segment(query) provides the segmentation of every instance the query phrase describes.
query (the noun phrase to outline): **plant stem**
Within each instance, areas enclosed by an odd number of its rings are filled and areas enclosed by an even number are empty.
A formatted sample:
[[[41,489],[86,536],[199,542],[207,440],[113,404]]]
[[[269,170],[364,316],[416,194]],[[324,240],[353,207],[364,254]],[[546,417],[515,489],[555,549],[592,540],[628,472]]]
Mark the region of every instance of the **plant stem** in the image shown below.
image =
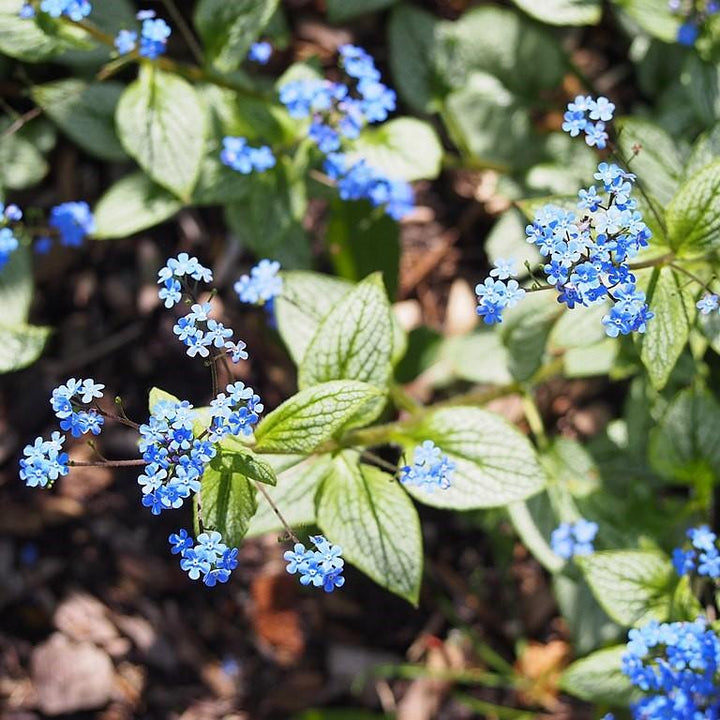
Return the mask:
[[[710,294],[713,294],[712,291],[706,283],[693,273],[682,267],[670,261],[669,266],[676,270],[685,275],[697,283]]]
[[[77,461],[71,460],[67,462],[70,467],[136,467],[143,466],[147,464],[144,459],[134,459],[132,460],[102,461]]]
[[[413,414],[423,409],[423,405],[414,398],[408,393],[404,389],[401,385],[393,384],[390,389],[390,396],[397,408],[405,410]]]
[[[289,525],[270,496],[263,484],[257,481],[254,481],[256,487],[261,493],[269,504],[277,517],[280,521],[288,534],[294,541],[296,543],[300,543],[300,540]]]
[[[523,407],[527,421],[534,436],[539,449],[546,450],[549,445],[549,441],[547,436],[542,418],[533,395],[531,389],[525,389],[522,395]]]
[[[630,270],[634,270],[665,265],[666,264],[670,264],[675,258],[675,254],[671,252],[649,260],[627,265]]]
[[[178,10],[173,0],[162,0],[163,4],[185,40],[198,65],[203,66],[205,62],[203,51],[194,34],[182,15]]]

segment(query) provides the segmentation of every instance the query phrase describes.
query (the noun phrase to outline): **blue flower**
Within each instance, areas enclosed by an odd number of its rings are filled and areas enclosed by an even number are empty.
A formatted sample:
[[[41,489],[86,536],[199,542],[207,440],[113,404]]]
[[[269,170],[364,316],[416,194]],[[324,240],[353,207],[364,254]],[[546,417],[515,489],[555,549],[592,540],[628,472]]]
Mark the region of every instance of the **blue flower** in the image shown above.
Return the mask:
[[[254,171],[263,172],[273,167],[276,162],[271,150],[267,145],[255,148],[248,145],[246,138],[226,136],[223,140],[223,149],[220,155],[221,162],[241,174],[249,174]]]
[[[654,619],[642,627],[631,629],[628,634],[627,649],[622,658],[621,669],[634,685],[646,694],[632,705],[633,716],[639,720],[661,720],[666,718],[674,720],[694,720],[716,718],[720,705],[716,680],[720,658],[720,640],[702,617],[692,622],[657,623]]]
[[[68,474],[69,470],[67,453],[63,451],[63,444],[66,438],[56,431],[52,433],[50,440],[45,440],[41,437],[36,438],[32,445],[26,445],[23,451],[24,456],[19,463],[20,468],[19,475],[20,479],[24,481],[28,487],[45,487],[59,478]]]
[[[19,247],[19,243],[12,230],[8,227],[0,228],[0,269],[7,264],[12,254]]]
[[[35,17],[36,13],[34,7],[30,3],[26,1],[21,8],[19,12],[19,17],[22,19],[30,19]]]
[[[501,258],[498,258],[495,263],[495,267],[490,272],[490,277],[495,277],[500,280],[506,280],[516,275],[515,262],[514,258],[505,259]]]
[[[583,131],[587,145],[605,149],[609,134],[605,133],[605,123],[613,119],[615,105],[608,98],[601,96],[595,99],[589,96],[577,96],[574,101],[568,104],[564,117],[562,129],[574,138]]]
[[[266,41],[259,42],[256,42],[251,45],[248,55],[248,60],[255,62],[261,65],[266,65],[271,57],[272,51],[272,45]]]
[[[322,587],[327,592],[331,592],[344,585],[345,580],[342,575],[344,564],[341,547],[330,543],[323,535],[309,537],[317,549],[306,549],[302,543],[296,543],[292,550],[286,551],[283,556],[288,563],[286,569],[289,574],[300,574],[300,583],[304,585],[312,585],[316,587]]]
[[[593,542],[598,532],[598,524],[581,518],[574,523],[563,522],[551,533],[551,546],[553,551],[563,559],[568,560],[573,557],[592,554],[594,550]]]
[[[82,201],[79,202],[66,202],[52,208],[49,217],[49,225],[58,231],[61,244],[65,246],[77,246],[81,245],[85,237],[95,231],[94,217],[87,203]]]
[[[691,541],[693,547],[699,550],[707,552],[713,551],[716,546],[717,536],[707,525],[703,525],[697,528],[693,528],[687,531],[687,536]]]
[[[455,464],[433,441],[427,440],[414,448],[413,457],[413,464],[400,468],[400,474],[399,478],[401,482],[411,484],[431,492],[437,488],[446,489],[450,487]]]
[[[150,59],[155,59],[165,53],[168,38],[171,34],[171,27],[162,19],[154,19],[148,18],[143,20],[141,29],[139,54]]]
[[[231,573],[237,566],[238,549],[230,548],[223,542],[221,533],[214,531],[204,532],[198,536],[197,541],[193,546],[193,540],[185,530],[181,529],[176,533],[169,536],[172,554],[180,554],[180,568],[188,573],[190,579],[198,580],[202,577],[203,583],[209,587],[214,587],[218,583],[226,583],[229,579]]]
[[[686,46],[693,46],[699,35],[699,28],[693,21],[689,21],[682,24],[678,30],[677,35],[677,42]]]
[[[502,312],[507,308],[513,307],[525,296],[525,290],[519,286],[516,280],[512,279],[506,282],[488,277],[484,282],[476,285],[475,290],[478,300],[477,313],[486,324],[502,323]]]
[[[696,552],[693,550],[684,550],[681,548],[674,548],[672,555],[672,563],[678,575],[683,576],[696,570]]]
[[[137,46],[137,39],[138,35],[136,31],[133,31],[122,29],[117,34],[114,40],[114,46],[120,55],[131,53]]]
[[[61,429],[71,432],[74,437],[78,437],[89,432],[96,436],[100,433],[104,422],[104,417],[95,409],[85,410],[79,408],[80,404],[86,404],[103,397],[103,390],[105,386],[90,379],[78,380],[71,378],[64,384],[54,389],[51,396],[51,405],[60,423]]]
[[[718,309],[719,303],[718,295],[706,293],[695,305],[702,315],[707,315]]]
[[[77,22],[88,16],[92,11],[92,4],[86,0],[42,0],[40,6],[40,10],[47,13],[53,18],[57,18],[64,15]]]
[[[240,301],[244,303],[262,305],[272,300],[282,292],[283,286],[282,278],[278,274],[280,267],[279,262],[264,259],[251,269],[250,275],[244,275],[233,285]]]

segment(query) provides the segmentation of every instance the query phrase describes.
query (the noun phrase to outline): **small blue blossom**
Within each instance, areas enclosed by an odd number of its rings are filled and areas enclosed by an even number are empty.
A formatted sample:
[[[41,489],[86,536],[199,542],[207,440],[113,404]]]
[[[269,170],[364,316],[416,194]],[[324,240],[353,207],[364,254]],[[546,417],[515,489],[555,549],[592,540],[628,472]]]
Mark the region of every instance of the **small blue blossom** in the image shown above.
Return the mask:
[[[0,229],[0,269],[6,265],[9,260],[11,255],[16,251],[19,246],[19,243],[10,227],[4,227]]]
[[[692,21],[689,21],[684,23],[679,27],[676,38],[678,43],[682,45],[689,46],[694,45],[699,35],[699,29],[696,23]]]
[[[244,275],[233,285],[240,301],[244,303],[263,305],[281,294],[283,287],[282,277],[278,275],[280,264],[276,261],[272,261],[268,259],[264,259],[251,269],[250,275]]]
[[[420,445],[415,447],[413,454],[413,465],[400,468],[400,474],[399,478],[401,482],[411,484],[432,493],[436,488],[445,489],[450,487],[455,464],[434,442],[427,440]]]
[[[500,280],[506,280],[516,275],[516,264],[514,258],[505,259],[501,258],[497,258],[494,268],[490,272],[490,277],[495,277]]]
[[[593,542],[598,532],[598,524],[581,518],[574,523],[563,522],[551,533],[551,546],[554,553],[566,560],[576,556],[582,556],[592,554],[594,550]]]
[[[512,279],[506,282],[488,277],[484,282],[476,285],[475,290],[478,300],[477,313],[486,324],[502,323],[502,312],[507,308],[513,307],[525,296],[525,290],[519,286],[516,280]]]
[[[249,174],[254,171],[263,172],[275,166],[276,161],[269,146],[262,146],[255,148],[248,145],[246,138],[226,136],[223,140],[223,149],[220,154],[220,158],[223,164],[242,174]]]
[[[718,309],[719,304],[719,300],[718,296],[714,294],[706,293],[695,305],[702,315],[707,315]]]
[[[39,9],[54,18],[58,18],[63,15],[76,22],[80,21],[92,13],[92,4],[87,0],[42,0]]]
[[[151,59],[155,59],[165,53],[168,39],[171,34],[171,27],[162,19],[147,18],[143,20],[140,35],[140,41],[139,54],[144,57]]]
[[[260,41],[252,44],[248,53],[248,60],[255,62],[261,65],[265,65],[268,63],[272,53],[272,45],[266,41]]]
[[[241,381],[226,385],[225,391],[218,394],[210,403],[210,408],[212,413],[209,429],[209,438],[212,442],[216,442],[228,435],[239,435],[250,436],[264,408],[261,398],[257,395],[251,387],[245,386]]]
[[[330,543],[323,535],[310,536],[310,540],[315,546],[316,550],[308,549],[301,543],[296,543],[292,550],[285,551],[283,558],[288,562],[286,569],[289,574],[300,574],[300,584],[321,587],[328,593],[344,585],[345,579],[342,574],[344,565],[341,547]]]
[[[117,34],[114,40],[114,46],[120,55],[131,53],[137,46],[137,42],[138,32],[129,30],[121,29]]]
[[[49,217],[49,225],[58,231],[60,238],[60,243],[65,246],[80,246],[87,235],[92,234],[95,230],[94,218],[89,206],[85,201],[78,202],[66,202],[52,208]]]
[[[19,17],[23,19],[30,19],[35,17],[36,13],[33,5],[26,1],[21,8],[19,12]]]
[[[102,398],[104,385],[96,383],[92,379],[78,380],[71,378],[63,385],[59,386],[53,390],[50,403],[59,421],[61,430],[70,431],[74,437],[78,437],[89,432],[96,436],[100,433],[105,419],[94,407],[88,410],[80,409],[80,404],[89,404],[95,399]]]
[[[182,529],[176,533],[169,536],[172,554],[180,554],[180,568],[188,573],[190,579],[195,580],[202,578],[204,584],[209,587],[213,587],[220,583],[226,583],[229,579],[231,573],[238,565],[237,556],[239,551],[235,548],[229,548],[223,541],[221,533],[216,531],[204,532],[199,535],[194,546],[192,538],[188,534],[186,530]]]
[[[63,451],[63,444],[66,438],[56,431],[51,434],[51,440],[45,440],[41,437],[36,438],[33,444],[25,447],[23,452],[24,456],[19,463],[20,468],[19,475],[20,479],[24,481],[28,487],[45,487],[59,478],[68,474],[69,470],[67,453]]]
[[[15,204],[11,204],[4,206],[0,202],[0,211],[5,217],[7,221],[12,222],[19,222],[23,217],[23,213],[21,209]]]

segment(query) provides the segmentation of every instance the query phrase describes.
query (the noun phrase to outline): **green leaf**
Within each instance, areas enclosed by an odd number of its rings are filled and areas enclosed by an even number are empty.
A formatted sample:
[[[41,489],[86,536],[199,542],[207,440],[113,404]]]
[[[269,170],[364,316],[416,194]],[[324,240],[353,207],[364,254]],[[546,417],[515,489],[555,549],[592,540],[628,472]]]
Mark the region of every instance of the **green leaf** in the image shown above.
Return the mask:
[[[694,301],[682,279],[669,267],[655,268],[652,273],[647,291],[647,303],[654,316],[647,324],[646,332],[641,336],[641,360],[654,387],[659,390],[665,386],[675,365],[687,342],[692,322],[695,314]],[[647,274],[637,274],[640,286],[647,280]]]
[[[253,174],[247,197],[226,206],[226,220],[242,244],[248,247],[258,255],[272,257],[288,268],[306,267],[310,265],[310,250],[308,237],[302,223],[307,207],[307,197],[304,179],[305,159],[299,154],[294,160],[278,158],[278,164],[270,171]]]
[[[275,315],[279,332],[294,362],[299,365],[321,322],[333,308],[351,289],[352,285],[347,281],[318,273],[303,271],[282,272],[283,284],[282,294],[275,300]]]
[[[432,372],[433,376],[448,377],[448,380],[460,379],[476,383],[486,383],[496,385],[510,384],[513,379],[508,370],[509,356],[498,334],[490,330],[481,330],[469,335],[449,337],[444,339],[437,350],[437,358]]]
[[[644,30],[653,36],[668,43],[676,42],[677,33],[681,21],[669,11],[668,3],[664,0],[613,0],[615,5],[622,9]]]
[[[360,283],[338,302],[322,322],[308,348],[300,365],[298,382],[300,389],[334,380],[358,380],[383,388],[387,386],[392,372],[391,361],[393,338],[393,330],[390,306],[380,274],[376,272]]]
[[[407,4],[400,4],[393,10],[389,25],[390,64],[393,80],[401,96],[415,110],[421,112],[431,112],[437,110],[441,99],[447,94],[449,87],[436,63],[437,52],[444,34],[444,25],[428,12]]]
[[[48,165],[45,159],[34,143],[20,131],[2,138],[0,145],[0,186],[7,189],[21,190],[37,184],[46,174],[48,170]],[[1,123],[0,128],[4,129],[10,123]]]
[[[688,180],[692,178],[700,171],[715,161],[720,157],[720,122],[712,128],[699,136],[693,145],[688,161],[685,168],[685,179]]]
[[[680,76],[680,81],[690,101],[690,105],[701,122],[706,126],[716,123],[720,112],[720,69],[716,63],[707,63],[702,61],[696,53],[689,53]]]
[[[565,670],[560,680],[560,687],[565,691],[587,702],[598,703],[608,703],[614,705],[627,704],[631,698],[633,690],[630,680],[621,670],[621,660],[627,649],[625,645],[618,645],[595,652],[586,657],[576,661]]]
[[[494,264],[498,259],[511,257],[515,259],[518,268],[523,267],[526,260],[532,266],[537,266],[540,261],[541,257],[536,246],[526,241],[525,229],[528,223],[522,212],[513,207],[502,214],[492,228],[485,242],[484,249],[489,261]],[[531,221],[535,218],[531,216]]]
[[[337,274],[351,281],[357,281],[375,271],[382,271],[385,285],[391,298],[395,296],[397,289],[400,257],[399,224],[387,215],[372,208],[368,202],[349,202],[334,196],[330,201],[330,210],[326,235],[326,239],[333,265]]]
[[[509,504],[507,508],[510,519],[522,542],[540,564],[550,573],[558,573],[564,566],[564,561],[554,553],[548,541],[551,526],[556,527],[556,521],[546,493],[542,493],[526,501],[519,501]]]
[[[121,160],[126,158],[126,154],[117,137],[114,125],[116,106],[124,88],[121,83],[108,82],[88,84],[78,79],[65,79],[42,85],[37,85],[32,88],[32,98],[59,127],[69,137],[81,147],[97,157],[109,160]]]
[[[225,462],[225,458],[221,456],[213,459],[201,478],[200,503],[203,524],[206,528],[219,531],[223,537],[223,541],[230,547],[239,547],[248,530],[251,519],[257,508],[256,489],[251,481],[244,475],[236,471]]]
[[[609,312],[609,303],[600,303],[590,307],[578,306],[571,312],[563,312],[553,327],[549,339],[548,344],[551,349],[565,349],[590,346],[607,339],[602,322],[602,317]]]
[[[167,401],[175,403],[180,402],[179,398],[157,387],[152,387],[149,393],[148,404],[149,413],[152,413],[156,404],[162,401]]]
[[[487,165],[502,168],[522,163],[525,156],[523,146],[530,142],[531,126],[527,108],[493,75],[482,72],[474,72],[463,87],[448,96],[443,115],[453,141],[466,153],[471,155]]]
[[[425,440],[432,440],[456,465],[449,489],[430,493],[408,484],[407,490],[417,499],[431,506],[466,510],[501,506],[527,498],[542,490],[546,482],[545,473],[529,440],[512,425],[496,414],[474,407],[447,407],[431,411],[419,421],[400,430],[406,450],[406,457],[411,459],[413,447]]]
[[[665,556],[657,552],[636,550],[599,551],[591,555],[575,559],[585,575],[586,579],[599,603],[612,619],[624,626],[642,625],[651,619],[666,620],[670,609],[672,592],[675,582],[675,574],[671,564]]]
[[[658,425],[652,429],[650,434],[649,457],[651,464],[660,475],[669,479],[693,485],[711,484],[720,479],[720,405],[706,389],[686,389],[675,396]]]
[[[515,4],[531,16],[545,23],[562,26],[573,25],[593,25],[599,23],[602,12],[602,8],[600,0],[513,0]]]
[[[32,270],[31,254],[29,248],[21,245],[11,254],[7,264],[0,271],[0,306],[2,310],[2,320],[6,325],[24,324],[27,320],[34,289]]]
[[[423,553],[419,519],[412,502],[394,478],[374,467],[359,464],[357,454],[345,451],[334,460],[331,472],[325,477],[317,499],[317,522],[327,537],[342,547],[345,559],[357,567],[383,587],[417,606],[423,566]]]
[[[20,10],[24,4],[24,0],[0,0],[0,53],[28,62],[38,62],[46,59],[63,51],[67,46],[63,40],[55,35],[46,33],[35,20],[27,20],[19,17]],[[55,27],[53,22],[48,28]]]
[[[266,492],[281,511],[287,523],[292,527],[314,524],[316,520],[315,505],[315,496],[321,483],[330,470],[332,463],[329,455],[309,457],[277,475],[277,486],[266,488]],[[284,528],[271,506],[264,497],[259,497],[258,509],[251,521],[247,536],[255,536],[271,532],[283,532]],[[272,456],[265,456],[269,463],[273,461]]]
[[[0,323],[0,373],[11,372],[24,368],[34,362],[40,356],[51,328],[20,324],[7,325]]]
[[[359,16],[384,9],[394,4],[397,0],[328,0],[327,5],[327,12],[329,21],[333,23],[342,23]]]
[[[102,239],[125,237],[154,226],[168,219],[181,209],[182,203],[173,195],[155,183],[142,172],[135,172],[122,178],[109,188],[100,199],[94,209],[95,226],[94,238]]]
[[[310,453],[336,438],[345,430],[366,424],[375,419],[382,409],[385,397],[384,392],[366,383],[343,380],[324,383],[302,390],[267,415],[256,428],[255,435],[257,452]]]
[[[407,181],[436,178],[441,170],[443,150],[436,132],[430,124],[415,118],[401,117],[386,122],[379,126],[366,128],[352,146],[350,153],[351,159],[364,158],[370,166],[382,171],[389,177],[403,179]]]
[[[499,330],[502,340],[510,355],[509,370],[515,379],[520,381],[529,380],[542,364],[545,356],[547,340],[553,325],[563,312],[551,293],[547,292],[529,294],[515,307],[506,312]]]
[[[245,476],[246,478],[272,486],[277,485],[277,478],[274,470],[270,465],[233,437],[230,436],[220,443],[221,462],[224,468]]]
[[[195,9],[194,22],[203,41],[209,58],[218,69],[225,72],[236,70],[245,60],[250,46],[258,37],[270,20],[278,6],[278,0],[235,0],[231,2],[224,0],[200,0]]]
[[[188,199],[196,183],[205,148],[206,113],[198,93],[188,82],[174,74],[162,71],[150,64],[142,64],[139,79],[131,84],[124,92],[117,107],[116,120],[119,137],[124,147],[152,179],[184,199]]]
[[[631,169],[638,177],[640,181],[653,198],[659,201],[659,212],[670,201],[676,191],[682,174],[683,160],[672,138],[661,128],[648,120],[639,118],[623,118],[617,122],[619,130],[618,141],[623,157],[632,158]],[[633,152],[633,148],[640,148],[636,156]]]
[[[666,215],[670,245],[680,256],[689,256],[705,254],[720,247],[720,160],[717,160],[686,181],[680,188],[668,206]]]

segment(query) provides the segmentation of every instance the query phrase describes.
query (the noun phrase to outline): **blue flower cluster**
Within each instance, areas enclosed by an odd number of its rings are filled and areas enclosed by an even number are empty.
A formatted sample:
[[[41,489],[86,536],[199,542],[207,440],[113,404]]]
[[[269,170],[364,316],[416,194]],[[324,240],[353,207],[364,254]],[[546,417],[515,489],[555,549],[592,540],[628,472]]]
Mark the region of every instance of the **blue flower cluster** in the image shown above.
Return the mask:
[[[203,583],[207,586],[213,587],[218,583],[227,583],[231,573],[238,565],[238,549],[229,547],[222,541],[222,534],[216,531],[204,532],[199,535],[195,544],[186,530],[182,529],[175,533],[170,535],[168,539],[171,546],[171,553],[180,555],[180,567],[189,574],[190,579],[197,580],[202,576]]]
[[[102,398],[104,385],[96,383],[91,379],[78,380],[71,378],[63,385],[59,386],[53,390],[51,398],[51,405],[56,416],[60,421],[60,428],[65,431],[70,431],[75,438],[90,432],[94,435],[100,434],[105,419],[95,408],[85,409],[79,409],[80,404],[90,404],[96,399]]]
[[[340,64],[349,82],[335,82],[325,79],[304,79],[288,82],[280,88],[280,101],[286,106],[291,118],[311,118],[309,136],[327,157],[324,168],[329,177],[337,181],[341,197],[347,200],[369,199],[374,206],[385,206],[386,212],[396,219],[400,219],[412,209],[414,200],[411,186],[403,180],[391,178],[361,159],[352,161],[342,152],[344,143],[357,139],[365,125],[384,121],[396,106],[396,94],[380,81],[381,77],[371,56],[361,48],[350,44],[339,47]]]
[[[634,685],[649,694],[632,704],[633,716],[639,720],[716,720],[720,715],[720,689],[715,682],[720,663],[720,641],[702,617],[692,622],[659,623],[653,620],[641,628],[630,630],[627,651],[622,659],[622,671]]]
[[[678,574],[683,575],[694,573],[714,579],[720,578],[720,554],[717,547],[717,536],[708,526],[705,525],[687,530],[687,536],[691,543],[692,548],[674,548],[672,556],[673,564]]]
[[[420,445],[415,447],[413,453],[413,465],[400,468],[399,481],[417,486],[431,492],[437,488],[446,489],[451,485],[452,474],[456,466],[441,450],[433,441],[427,440]]]
[[[212,417],[209,429],[209,438],[212,442],[216,442],[228,435],[240,435],[251,436],[254,425],[259,421],[259,415],[264,409],[261,399],[251,387],[246,387],[242,382],[238,381],[227,385],[225,391],[218,394],[211,402]]]
[[[295,543],[293,550],[289,550],[284,553],[284,558],[288,563],[287,572],[291,574],[300,573],[300,584],[321,587],[328,593],[344,585],[345,579],[342,574],[344,564],[341,547],[330,543],[323,535],[309,536],[316,549],[306,549],[302,543]]]
[[[155,10],[141,10],[136,15],[137,19],[142,22],[138,52],[140,56],[150,59],[155,59],[165,53],[168,39],[172,32],[170,27],[165,20],[156,17]],[[123,55],[134,51],[138,46],[138,31],[122,29],[117,34],[114,41],[114,45],[119,54]]]
[[[283,280],[278,274],[280,267],[279,262],[263,258],[257,265],[252,268],[249,275],[243,275],[234,283],[234,289],[240,301],[244,303],[259,305],[271,304],[276,297],[281,294],[283,287]]]
[[[554,553],[567,560],[574,556],[582,556],[592,554],[594,550],[593,542],[598,531],[598,524],[581,518],[574,523],[563,522],[551,533],[551,546]]]
[[[475,290],[478,300],[476,311],[486,324],[502,323],[502,313],[505,309],[513,307],[524,297],[526,291],[520,287],[516,279],[510,279],[509,271],[514,270],[512,266],[497,264],[485,281],[476,285]]]
[[[244,174],[249,174],[254,171],[263,172],[275,166],[276,160],[269,146],[265,145],[255,148],[249,146],[246,138],[227,136],[223,139],[223,149],[220,155],[221,162],[235,171]]]
[[[272,45],[266,41],[260,41],[252,44],[248,53],[248,60],[255,62],[261,65],[267,65],[272,54]]]
[[[589,96],[578,95],[574,101],[568,104],[564,117],[562,129],[573,137],[577,136],[580,132],[584,132],[587,145],[602,149],[606,147],[608,136],[604,124],[612,119],[615,107],[606,97],[600,96],[596,100]]]
[[[78,202],[66,202],[52,208],[49,217],[49,225],[57,231],[62,246],[75,247],[80,246],[87,235],[92,234],[95,230],[94,217],[88,204],[82,200]]]
[[[684,21],[677,31],[677,42],[683,45],[690,46],[694,45],[700,33],[700,29],[710,16],[720,12],[720,2],[713,0],[702,0],[698,3],[694,0],[669,0],[668,7],[671,12],[682,17]]]
[[[200,479],[207,464],[216,454],[217,450],[211,442],[195,438],[192,427],[197,414],[188,401],[161,400],[152,407],[148,423],[140,426],[139,431],[140,435],[139,448],[146,465],[143,474],[138,477],[138,483],[142,489],[142,504],[156,515],[167,509],[176,509],[182,506],[184,500],[200,490]]]
[[[638,290],[628,263],[648,242],[651,235],[631,195],[634,176],[616,165],[602,162],[594,176],[602,184],[606,197],[594,187],[579,190],[578,213],[551,204],[544,206],[536,215],[534,222],[526,228],[527,240],[537,246],[541,254],[548,261],[543,268],[549,284],[559,291],[558,301],[572,309],[576,304],[588,306],[609,301],[613,303],[608,313],[601,320],[609,337],[645,331],[647,321],[653,317],[647,306],[644,293]]]
[[[24,456],[19,463],[20,467],[19,478],[25,482],[28,487],[45,487],[52,484],[57,478],[68,474],[69,470],[67,453],[63,451],[63,444],[66,436],[62,436],[56,431],[51,434],[51,440],[45,440],[41,437],[36,438],[32,445],[27,445],[24,449]]]
[[[43,0],[40,4],[40,10],[55,18],[65,16],[76,22],[78,22],[89,16],[92,11],[92,4],[87,0]],[[34,17],[34,10],[32,5],[26,2],[20,12],[21,17],[26,18]]]
[[[11,204],[6,206],[0,202],[0,270],[6,265],[9,260],[11,255],[18,249],[19,243],[12,225],[20,221],[23,217],[23,213],[17,205]]]
[[[208,357],[212,347],[225,352],[234,364],[247,358],[246,345],[243,341],[233,341],[233,330],[211,317],[211,302],[192,304],[190,312],[178,320],[173,329],[174,332],[187,348],[188,357]],[[213,276],[209,269],[201,265],[196,257],[191,257],[186,253],[180,253],[177,257],[169,259],[167,263],[158,273],[158,283],[162,286],[157,294],[168,310],[181,302],[184,290],[191,296],[187,282],[188,278],[196,281],[211,282]]]

